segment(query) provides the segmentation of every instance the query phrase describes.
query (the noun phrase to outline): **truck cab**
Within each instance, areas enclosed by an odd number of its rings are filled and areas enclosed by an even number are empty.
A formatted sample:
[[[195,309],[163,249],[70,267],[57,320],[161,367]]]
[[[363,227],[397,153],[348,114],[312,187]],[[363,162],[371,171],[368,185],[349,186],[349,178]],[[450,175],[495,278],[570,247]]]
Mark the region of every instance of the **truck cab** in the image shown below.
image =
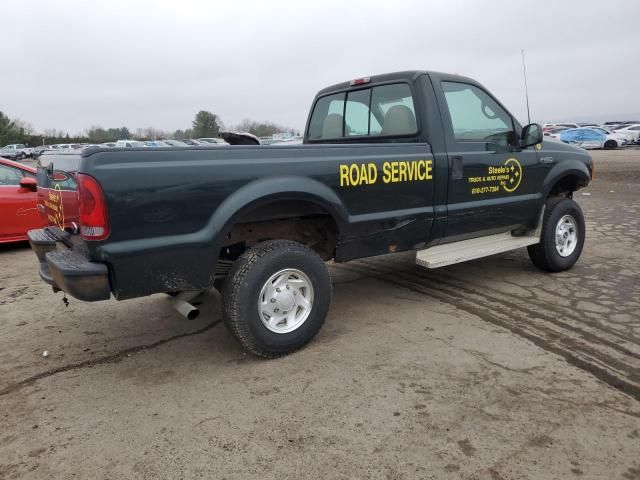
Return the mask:
[[[351,165],[341,184],[353,190],[356,196],[364,189],[378,191],[374,198],[392,207],[394,198],[410,196],[416,201],[410,207],[423,209],[430,217],[434,229],[427,235],[427,245],[457,241],[503,231],[522,231],[536,225],[542,205],[556,179],[554,168],[567,149],[562,145],[543,144],[541,128],[536,123],[523,128],[516,118],[483,86],[471,78],[436,72],[409,71],[352,80],[323,89],[316,97],[309,116],[305,136],[305,144],[358,144],[399,143],[424,145],[424,155],[431,168],[430,175],[438,179],[430,182],[416,181],[408,169],[412,165],[390,165],[382,158],[376,162],[376,169],[382,171],[381,179],[372,182]],[[579,174],[565,180],[574,189],[584,186],[590,177],[586,167],[578,161]],[[586,159],[585,153],[572,151],[573,155]]]

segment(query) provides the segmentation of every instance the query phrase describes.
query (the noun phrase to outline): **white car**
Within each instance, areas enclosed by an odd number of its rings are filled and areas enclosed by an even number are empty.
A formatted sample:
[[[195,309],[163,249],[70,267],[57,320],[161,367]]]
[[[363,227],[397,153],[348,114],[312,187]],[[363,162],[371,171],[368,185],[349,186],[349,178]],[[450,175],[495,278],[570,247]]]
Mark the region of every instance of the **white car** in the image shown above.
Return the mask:
[[[604,127],[588,127],[601,132],[608,136],[608,138],[617,140],[618,146],[623,146],[634,141],[627,135],[621,134],[616,131],[613,131],[608,128]]]
[[[560,140],[560,136],[561,132],[562,132],[569,129],[568,127],[556,127],[548,130],[544,132],[544,138],[547,139]]]
[[[186,143],[182,141],[171,139],[166,139],[168,140],[163,140],[164,143],[174,147],[184,147],[188,146],[187,143]]]
[[[2,147],[0,156],[11,159],[23,159],[32,156],[32,148],[27,147],[23,144],[10,144]]]
[[[623,135],[631,142],[637,142],[640,136],[640,124],[631,124],[633,125],[628,125],[615,130],[614,132],[617,134]]]
[[[568,128],[578,128],[582,127],[579,124],[575,123],[559,122],[561,123],[545,123],[543,126],[543,131],[546,131],[555,128],[563,127]]]
[[[71,150],[83,148],[81,144],[72,143],[74,144],[58,144],[54,145],[55,149],[58,150]]]
[[[143,148],[147,146],[143,143],[144,142],[133,140],[118,140],[115,146],[119,148]]]

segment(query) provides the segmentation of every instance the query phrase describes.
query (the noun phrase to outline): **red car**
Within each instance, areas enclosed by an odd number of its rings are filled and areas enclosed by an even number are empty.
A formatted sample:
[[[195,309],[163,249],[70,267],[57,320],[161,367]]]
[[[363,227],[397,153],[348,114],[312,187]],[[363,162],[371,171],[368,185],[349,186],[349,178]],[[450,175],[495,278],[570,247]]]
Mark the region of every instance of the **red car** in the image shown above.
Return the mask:
[[[36,174],[37,169],[0,157],[0,243],[22,241],[27,239],[26,232],[32,229],[41,228],[45,225],[45,221],[39,212],[37,205],[38,200]]]

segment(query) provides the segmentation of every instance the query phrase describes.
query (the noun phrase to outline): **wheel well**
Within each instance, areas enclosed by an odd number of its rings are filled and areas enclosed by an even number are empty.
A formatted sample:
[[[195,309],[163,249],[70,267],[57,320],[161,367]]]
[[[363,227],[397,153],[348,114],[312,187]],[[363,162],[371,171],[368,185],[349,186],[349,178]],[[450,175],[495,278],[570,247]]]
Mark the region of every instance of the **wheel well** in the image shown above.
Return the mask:
[[[325,260],[333,259],[339,231],[335,220],[327,210],[315,203],[307,201],[280,200],[261,205],[244,213],[227,231],[220,255],[220,261],[234,261],[248,248],[262,241],[280,239],[292,240],[306,245],[314,250]]]
[[[558,180],[553,186],[548,196],[565,196],[586,186],[589,183],[582,178],[576,175],[568,175]]]

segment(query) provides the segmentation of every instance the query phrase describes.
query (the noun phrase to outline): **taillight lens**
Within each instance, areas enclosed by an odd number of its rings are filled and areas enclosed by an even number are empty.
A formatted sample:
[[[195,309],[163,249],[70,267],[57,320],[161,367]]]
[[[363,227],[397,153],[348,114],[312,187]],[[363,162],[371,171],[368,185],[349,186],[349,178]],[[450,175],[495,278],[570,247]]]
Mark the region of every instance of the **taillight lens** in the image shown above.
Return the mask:
[[[82,238],[86,240],[102,240],[108,237],[109,233],[108,217],[107,212],[106,205],[100,184],[93,177],[79,173],[77,175],[77,189],[79,213],[80,230]]]

